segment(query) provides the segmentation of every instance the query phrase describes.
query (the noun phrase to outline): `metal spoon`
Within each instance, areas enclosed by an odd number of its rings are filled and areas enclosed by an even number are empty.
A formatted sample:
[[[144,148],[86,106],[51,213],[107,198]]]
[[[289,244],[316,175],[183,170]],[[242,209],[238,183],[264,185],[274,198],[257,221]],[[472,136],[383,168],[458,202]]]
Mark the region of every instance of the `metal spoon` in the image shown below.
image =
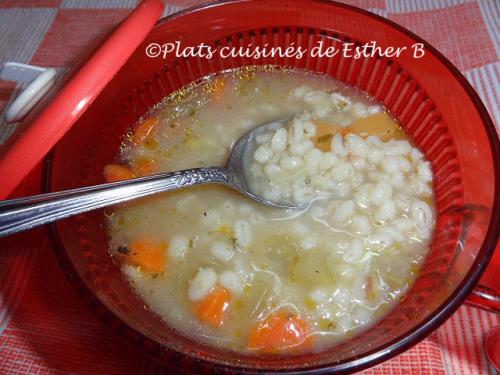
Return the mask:
[[[139,178],[64,191],[11,200],[0,202],[0,237],[18,232],[92,210],[124,202],[158,193],[200,184],[215,183],[226,185],[259,202],[272,207],[291,209],[299,206],[283,202],[273,202],[255,194],[250,190],[245,173],[244,160],[250,156],[257,135],[270,130],[275,130],[281,127],[286,123],[288,119],[282,119],[261,125],[244,134],[232,147],[226,167],[216,167],[198,168],[158,174]]]

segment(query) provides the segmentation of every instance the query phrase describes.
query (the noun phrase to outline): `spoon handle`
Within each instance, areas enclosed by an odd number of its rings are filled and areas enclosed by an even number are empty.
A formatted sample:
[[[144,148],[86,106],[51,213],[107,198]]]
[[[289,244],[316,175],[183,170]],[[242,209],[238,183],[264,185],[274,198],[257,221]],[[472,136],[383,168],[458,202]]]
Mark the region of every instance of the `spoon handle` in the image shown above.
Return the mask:
[[[230,184],[233,178],[233,172],[227,168],[213,167],[199,168],[159,174],[122,181],[64,191],[5,201],[0,202],[0,237],[18,232],[92,210],[124,202],[157,193],[169,191],[193,185],[209,183]]]

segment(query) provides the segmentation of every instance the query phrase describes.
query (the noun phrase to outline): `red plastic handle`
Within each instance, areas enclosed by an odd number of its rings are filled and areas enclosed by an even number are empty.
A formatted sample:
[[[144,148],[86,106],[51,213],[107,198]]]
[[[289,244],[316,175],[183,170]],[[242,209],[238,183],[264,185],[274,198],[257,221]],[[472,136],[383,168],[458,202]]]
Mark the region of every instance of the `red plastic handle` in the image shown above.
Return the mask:
[[[161,0],[144,0],[137,7],[60,91],[50,103],[18,138],[10,146],[0,160],[0,176],[6,176],[0,185],[0,200],[6,198],[23,179],[42,159],[80,117],[118,71],[150,31],[163,12],[164,5]]]

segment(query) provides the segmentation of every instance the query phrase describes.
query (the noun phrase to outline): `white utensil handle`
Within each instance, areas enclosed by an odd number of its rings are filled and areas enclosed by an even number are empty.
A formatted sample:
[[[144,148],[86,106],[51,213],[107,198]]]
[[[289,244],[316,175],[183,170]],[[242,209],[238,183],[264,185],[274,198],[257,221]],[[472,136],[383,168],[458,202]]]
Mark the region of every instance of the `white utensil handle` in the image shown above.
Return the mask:
[[[2,68],[0,72],[0,78],[5,80],[14,81],[21,84],[27,84],[20,94],[10,103],[5,112],[5,122],[12,123],[22,121],[27,114],[51,87],[52,87],[56,80],[56,70],[53,68],[44,68],[30,65],[11,62],[7,62]]]

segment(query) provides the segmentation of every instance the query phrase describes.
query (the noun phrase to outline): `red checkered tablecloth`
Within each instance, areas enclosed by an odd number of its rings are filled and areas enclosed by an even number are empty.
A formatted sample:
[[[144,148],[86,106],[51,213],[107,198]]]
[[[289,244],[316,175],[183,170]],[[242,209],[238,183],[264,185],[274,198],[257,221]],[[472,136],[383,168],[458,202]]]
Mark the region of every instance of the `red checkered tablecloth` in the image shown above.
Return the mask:
[[[0,240],[0,374],[36,373],[51,374],[144,374],[161,373],[161,368],[136,350],[123,342],[91,313],[78,298],[58,268],[43,230],[39,229]],[[500,0],[348,0],[347,3],[363,8],[401,24],[433,44],[458,67],[477,90],[498,127],[500,123]],[[136,4],[136,0],[0,0],[0,64],[9,61],[64,68],[71,66],[127,15]],[[413,348],[389,361],[364,372],[370,374],[484,374],[489,372],[482,344],[484,334],[494,326],[500,324],[500,316],[464,305],[438,330]],[[16,90],[15,85],[0,80],[0,112],[8,104]],[[165,15],[201,2],[196,0],[168,0]],[[4,124],[0,117],[0,144],[12,131],[12,127]]]

